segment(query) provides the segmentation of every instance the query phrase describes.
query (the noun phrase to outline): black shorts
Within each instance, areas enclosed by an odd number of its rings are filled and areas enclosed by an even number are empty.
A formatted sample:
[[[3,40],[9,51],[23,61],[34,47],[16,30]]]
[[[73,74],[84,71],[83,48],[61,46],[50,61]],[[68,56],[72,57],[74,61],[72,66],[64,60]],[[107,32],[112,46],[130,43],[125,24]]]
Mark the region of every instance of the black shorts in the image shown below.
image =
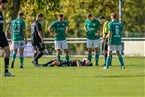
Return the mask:
[[[0,31],[0,47],[5,48],[3,47],[9,46],[7,39],[4,33],[3,32],[1,33]]]
[[[102,44],[102,51],[108,51],[108,40],[109,39],[105,38],[103,43]]]
[[[42,51],[46,48],[45,47],[44,43],[38,42],[39,43],[32,44],[34,48],[34,50]]]

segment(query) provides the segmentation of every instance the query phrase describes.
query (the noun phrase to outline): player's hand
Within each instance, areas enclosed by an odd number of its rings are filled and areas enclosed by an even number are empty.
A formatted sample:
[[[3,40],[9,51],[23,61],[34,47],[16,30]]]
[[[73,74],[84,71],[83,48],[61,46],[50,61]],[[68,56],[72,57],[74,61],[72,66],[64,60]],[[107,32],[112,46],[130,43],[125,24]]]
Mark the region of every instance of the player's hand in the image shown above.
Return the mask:
[[[87,32],[88,32],[88,30],[84,30]]]
[[[100,36],[100,33],[96,32],[98,33],[95,33],[96,36]]]
[[[104,39],[103,38],[101,42],[104,43]]]
[[[55,37],[59,35],[56,33],[52,35]]]
[[[25,43],[26,45],[28,41],[26,40],[28,39],[25,39]]]
[[[109,47],[110,45],[109,41],[108,43],[107,43]]]

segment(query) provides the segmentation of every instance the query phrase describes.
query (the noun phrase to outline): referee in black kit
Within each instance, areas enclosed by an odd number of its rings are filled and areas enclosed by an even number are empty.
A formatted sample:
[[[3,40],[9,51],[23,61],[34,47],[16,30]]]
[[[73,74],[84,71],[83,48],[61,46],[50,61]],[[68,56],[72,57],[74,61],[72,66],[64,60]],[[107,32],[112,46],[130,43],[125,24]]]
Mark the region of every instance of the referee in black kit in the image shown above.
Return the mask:
[[[7,0],[0,0],[0,41],[1,39],[0,43],[0,47],[4,50],[5,54],[4,61],[5,65],[4,76],[14,77],[15,76],[8,71],[9,66],[9,62],[10,52],[9,45],[4,32],[3,31],[3,26],[4,20],[3,19],[3,15],[1,11],[6,9],[7,5],[6,7],[7,3]]]

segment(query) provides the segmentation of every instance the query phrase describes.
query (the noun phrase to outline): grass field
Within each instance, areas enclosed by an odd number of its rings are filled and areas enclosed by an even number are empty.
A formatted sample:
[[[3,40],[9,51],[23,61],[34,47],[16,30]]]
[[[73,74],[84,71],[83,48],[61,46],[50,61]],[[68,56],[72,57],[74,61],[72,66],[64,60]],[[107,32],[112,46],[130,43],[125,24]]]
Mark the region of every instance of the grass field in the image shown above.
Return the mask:
[[[144,91],[145,83],[145,66],[145,58],[124,58],[125,63],[126,65],[126,69],[122,70],[121,71],[120,66],[117,58],[113,58],[113,66],[111,67],[107,70],[102,70],[103,66],[95,67],[97,66],[89,67],[38,67],[34,67],[31,63],[32,58],[25,58],[25,68],[21,69],[19,67],[19,58],[16,59],[15,68],[9,70],[16,75],[15,76],[14,78],[3,77],[3,60],[4,59],[0,58],[0,63],[1,61],[0,68],[0,91],[0,97],[82,97],[135,97],[145,97],[145,89]],[[51,58],[42,58],[40,63],[45,63],[46,61],[50,59]],[[100,58],[99,64],[102,65],[104,59]]]

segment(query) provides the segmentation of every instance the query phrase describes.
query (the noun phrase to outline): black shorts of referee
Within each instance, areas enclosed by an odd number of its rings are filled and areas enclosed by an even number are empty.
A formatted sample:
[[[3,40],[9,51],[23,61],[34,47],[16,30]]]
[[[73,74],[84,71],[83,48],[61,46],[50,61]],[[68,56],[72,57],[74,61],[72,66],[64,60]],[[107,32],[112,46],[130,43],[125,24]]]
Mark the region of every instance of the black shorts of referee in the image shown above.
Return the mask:
[[[102,51],[108,51],[108,38],[103,38],[104,42],[102,44]]]
[[[9,46],[7,39],[4,32],[1,33],[0,31],[0,47],[3,48],[7,46]]]

